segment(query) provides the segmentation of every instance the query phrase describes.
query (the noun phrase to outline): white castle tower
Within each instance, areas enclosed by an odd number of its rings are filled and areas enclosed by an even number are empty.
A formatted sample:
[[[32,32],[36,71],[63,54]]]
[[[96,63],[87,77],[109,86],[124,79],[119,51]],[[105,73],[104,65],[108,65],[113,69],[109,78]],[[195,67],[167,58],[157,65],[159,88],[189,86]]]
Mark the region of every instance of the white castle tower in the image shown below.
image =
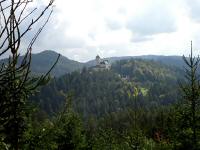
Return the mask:
[[[96,66],[93,68],[96,70],[106,70],[104,69],[109,70],[111,66],[112,65],[110,65],[108,60],[101,59],[99,55],[97,55],[96,58]]]
[[[97,55],[96,58],[96,66],[99,66],[101,61],[101,59],[99,55]]]

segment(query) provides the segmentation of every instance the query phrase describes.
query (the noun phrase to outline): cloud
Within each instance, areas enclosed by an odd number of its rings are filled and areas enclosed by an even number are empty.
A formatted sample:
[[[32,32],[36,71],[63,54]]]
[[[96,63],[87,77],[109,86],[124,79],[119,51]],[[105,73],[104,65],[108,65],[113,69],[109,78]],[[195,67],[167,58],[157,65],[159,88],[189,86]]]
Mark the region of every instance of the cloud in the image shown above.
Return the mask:
[[[35,44],[35,53],[47,49],[52,49],[72,59],[82,61],[86,61],[94,58],[98,53],[103,57],[131,55],[158,54],[173,54],[173,55],[186,53],[181,49],[185,49],[186,43],[194,38],[194,33],[199,35],[200,31],[200,28],[198,24],[200,11],[199,0],[175,0],[114,0],[83,0],[85,1],[77,0],[56,0],[56,6],[53,15],[45,28],[42,32]],[[31,36],[28,36],[24,38],[27,42]],[[39,26],[35,26],[36,29]]]
[[[57,28],[52,30],[51,28],[46,29],[40,37],[37,44],[39,46],[41,46],[41,49],[51,49],[55,50],[60,49],[66,49],[79,48],[83,48],[85,45],[85,40],[80,37],[73,36],[67,35],[66,34],[64,30],[61,30],[63,29],[59,27]]]
[[[95,40],[96,33],[94,32],[89,32],[88,35],[88,37],[92,39],[93,40]]]
[[[39,52],[48,49],[55,50],[55,51],[60,49],[65,50],[70,49],[74,49],[83,48],[85,45],[86,44],[84,39],[76,35],[71,34],[67,34],[68,30],[69,27],[70,29],[70,23],[66,20],[58,18],[60,17],[60,11],[58,10],[54,10],[54,12],[49,21],[45,27],[40,34],[34,45],[34,52]],[[39,28],[40,27],[42,26],[45,20],[45,16],[41,21],[39,21],[25,37],[23,41],[24,48],[26,44],[27,45]],[[24,24],[22,28],[26,28],[26,24]]]
[[[117,30],[122,28],[123,27],[122,23],[119,22],[119,21],[112,19],[107,19],[106,22],[107,27],[112,30]]]
[[[154,14],[150,14],[147,16],[145,16],[141,18],[135,18],[129,21],[127,27],[134,33],[136,33],[142,35],[152,35],[162,33],[166,33],[175,32],[176,30],[175,26],[172,23],[171,17],[167,19],[167,16],[160,16],[159,14],[155,14],[155,16],[151,16]],[[166,17],[165,19],[162,17]]]
[[[32,23],[32,21],[34,21],[41,15],[48,3],[44,3],[42,0],[39,4],[37,1],[33,1],[33,2],[28,4],[26,8],[22,14],[21,13],[23,8],[24,8],[25,4],[20,5],[15,11],[15,15],[17,19],[18,19],[21,14],[21,17],[21,21],[23,22],[18,21],[20,22],[19,25],[20,34],[22,35],[28,28]],[[20,53],[23,54],[25,53],[28,46],[38,31],[40,27],[42,27],[45,22],[51,11],[51,8],[49,8],[36,23],[31,26],[30,30],[28,30],[20,40]],[[10,9],[6,9],[5,12],[7,18],[10,14]],[[0,22],[3,21],[2,16],[1,14],[0,17]],[[5,2],[10,4],[12,2],[10,1]],[[37,38],[36,42],[36,44],[38,40]],[[5,5],[8,6],[8,5],[9,4]],[[34,11],[33,11],[34,9],[36,10]],[[34,8],[38,8],[36,9]],[[42,36],[44,36],[43,34]],[[31,12],[33,13],[30,13]]]
[[[135,43],[148,41],[153,39],[153,37],[151,36],[143,36],[135,34],[133,36],[132,34],[131,42],[134,42]]]
[[[199,16],[200,12],[200,1],[198,0],[191,0],[193,1],[189,0],[186,0],[186,4],[188,8],[190,17],[194,20],[198,22],[200,22],[200,14]]]
[[[146,11],[142,14],[135,17],[130,18],[130,19],[127,24],[127,28],[133,32],[134,33],[145,36],[150,36],[156,34],[162,33],[166,33],[175,32],[176,30],[175,18],[164,8],[156,8],[158,7],[150,9],[147,11]]]

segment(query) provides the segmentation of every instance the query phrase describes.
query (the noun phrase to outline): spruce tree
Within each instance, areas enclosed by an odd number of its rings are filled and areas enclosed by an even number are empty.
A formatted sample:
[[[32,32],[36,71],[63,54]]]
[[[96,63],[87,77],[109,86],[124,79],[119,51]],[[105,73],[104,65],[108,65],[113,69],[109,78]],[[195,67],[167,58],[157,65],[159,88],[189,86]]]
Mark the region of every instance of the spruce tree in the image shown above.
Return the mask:
[[[190,128],[191,128],[192,133],[190,138],[190,135],[189,134],[187,138],[190,139],[191,143],[189,145],[191,150],[195,150],[199,148],[198,147],[197,143],[199,139],[198,140],[197,131],[197,110],[199,102],[200,94],[200,82],[198,73],[199,71],[199,66],[200,58],[193,55],[192,42],[191,43],[191,50],[190,54],[188,58],[184,56],[183,55],[183,59],[186,65],[185,70],[185,76],[186,82],[185,84],[181,84],[180,86],[183,93],[183,98],[185,99],[185,103],[186,107],[184,107],[184,112],[187,112],[185,113],[181,113],[183,114],[183,118],[188,118],[183,120],[188,121],[188,123],[186,122],[182,122],[182,124],[184,124]],[[187,141],[186,143],[184,142],[183,144],[187,144]]]
[[[32,47],[41,32],[49,20],[52,13],[52,7],[54,0],[50,0],[47,6],[45,6],[41,12],[37,12],[39,15],[34,18],[30,18],[32,14],[36,13],[37,7],[30,12],[28,6],[34,1],[26,0],[1,0],[0,3],[0,57],[3,57],[7,53],[11,54],[7,61],[0,64],[0,136],[3,137],[3,142],[7,144],[10,148],[16,150],[20,149],[23,135],[27,128],[27,118],[31,111],[29,105],[28,99],[31,94],[34,93],[37,87],[44,84],[48,81],[49,73],[53,68],[56,63],[52,66],[47,74],[39,77],[35,77],[31,76],[31,70],[30,70],[32,51]],[[22,50],[21,44],[25,35],[33,36],[28,45],[26,50]],[[42,23],[35,34],[32,31],[33,26],[38,22]],[[21,50],[26,53],[22,58],[22,60],[19,59]],[[44,17],[46,13],[50,13],[46,17],[46,20]],[[43,19],[45,23],[39,22]]]

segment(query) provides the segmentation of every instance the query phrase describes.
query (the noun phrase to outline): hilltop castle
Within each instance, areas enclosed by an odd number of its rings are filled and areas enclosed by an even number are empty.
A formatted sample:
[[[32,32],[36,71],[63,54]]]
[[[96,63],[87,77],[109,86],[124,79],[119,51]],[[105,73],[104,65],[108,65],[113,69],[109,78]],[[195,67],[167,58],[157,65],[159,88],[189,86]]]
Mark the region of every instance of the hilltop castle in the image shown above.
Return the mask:
[[[102,59],[101,59],[99,55],[97,55],[95,61],[96,59],[96,65],[92,68],[98,71],[101,70],[109,70],[111,67],[111,65],[110,65],[108,60]]]

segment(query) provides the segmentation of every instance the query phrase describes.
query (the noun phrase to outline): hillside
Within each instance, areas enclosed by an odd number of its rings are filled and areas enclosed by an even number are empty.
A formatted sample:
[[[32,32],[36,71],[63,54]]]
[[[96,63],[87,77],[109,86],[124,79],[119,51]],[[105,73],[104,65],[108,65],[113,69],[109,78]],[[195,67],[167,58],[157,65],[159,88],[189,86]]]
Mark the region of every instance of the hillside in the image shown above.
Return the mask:
[[[53,79],[49,85],[41,89],[41,90],[32,100],[37,102],[43,110],[45,110],[48,114],[52,114],[58,111],[60,107],[64,104],[65,100],[64,94],[73,93],[73,106],[77,112],[85,118],[92,116],[101,117],[107,114],[128,108],[133,106],[133,102],[128,96],[128,92],[131,92],[135,86],[139,91],[138,100],[140,106],[149,108],[152,107],[156,107],[160,105],[167,105],[173,103],[177,100],[177,83],[182,77],[182,70],[175,67],[172,67],[153,61],[137,59],[132,59],[130,60],[126,60],[118,61],[112,65],[111,70],[107,71],[93,71],[85,69],[81,72],[74,72],[70,74],[67,74],[57,79]]]
[[[59,54],[55,52],[50,50],[47,50],[40,53],[34,54],[32,54],[32,58],[31,69],[33,74],[40,75],[46,73],[51,67],[54,63],[58,55]],[[81,70],[84,66],[88,68],[96,65],[96,61],[94,60],[89,61],[85,63],[81,63],[77,61],[71,60],[66,57],[61,55],[61,56],[55,68],[52,70],[51,75],[52,76],[59,77],[67,73],[70,73],[74,71]],[[149,55],[145,55],[143,56],[132,56],[116,57],[104,58],[107,60],[112,64],[118,61],[123,60],[137,59],[148,60],[152,60],[166,65],[179,67],[180,68],[182,69],[184,64],[181,56],[163,56]],[[4,59],[0,61],[0,63],[5,61],[6,63],[7,59]],[[23,57],[20,56],[19,61],[20,62],[21,61]]]
[[[161,63],[166,64],[164,65],[175,66],[181,68],[182,68],[184,64],[183,60],[181,56],[170,56],[154,55],[143,55],[139,56],[129,56],[117,57],[113,57],[105,58],[107,61],[108,59],[111,64],[117,62],[115,61],[125,60],[136,59],[151,60]],[[86,66],[91,66],[95,65],[95,60],[91,60],[91,61],[86,62]]]
[[[39,73],[40,74],[46,73],[48,70],[52,65],[55,61],[58,55],[56,52],[52,51],[45,51],[37,54],[33,54],[32,62],[31,67],[32,71],[37,74]],[[64,56],[61,56],[57,64],[56,63],[56,67],[52,70],[51,75],[54,76],[58,77],[67,73],[73,72],[73,71],[81,69],[83,66],[83,64],[79,62],[72,60],[71,60]]]
[[[32,58],[31,67],[32,74],[38,75],[45,74],[52,66],[56,60],[59,54],[53,51],[47,50],[40,53],[34,54],[32,54]],[[53,76],[58,77],[67,73],[73,72],[73,71],[82,69],[82,68],[84,64],[73,60],[71,60],[66,57],[61,55],[61,56],[58,62],[53,70],[52,69],[51,76]],[[9,59],[4,59],[0,61],[0,63],[5,62]],[[23,58],[23,56],[20,56],[19,59],[19,63]]]

